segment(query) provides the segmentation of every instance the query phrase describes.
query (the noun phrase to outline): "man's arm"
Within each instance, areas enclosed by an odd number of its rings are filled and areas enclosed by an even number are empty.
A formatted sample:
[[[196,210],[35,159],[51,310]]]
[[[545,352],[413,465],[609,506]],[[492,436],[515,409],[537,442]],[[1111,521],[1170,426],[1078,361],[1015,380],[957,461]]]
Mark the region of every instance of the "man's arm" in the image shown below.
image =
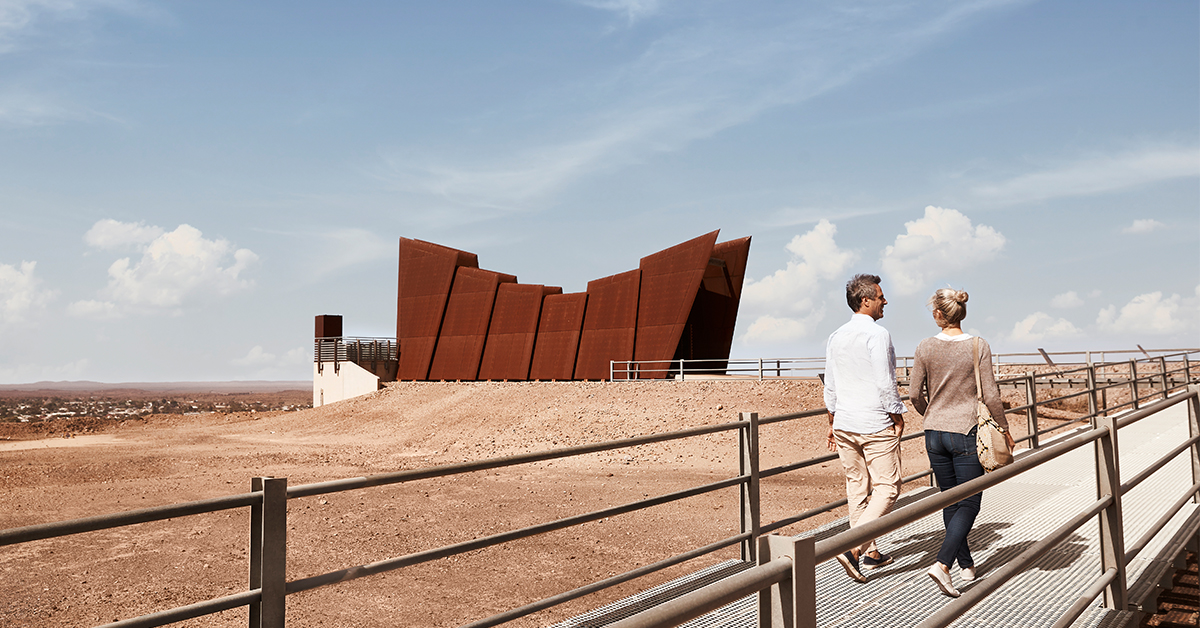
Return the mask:
[[[884,329],[882,334],[872,340],[869,352],[873,376],[880,398],[882,409],[889,414],[902,414],[907,410],[900,398],[895,371],[895,356],[889,334]]]

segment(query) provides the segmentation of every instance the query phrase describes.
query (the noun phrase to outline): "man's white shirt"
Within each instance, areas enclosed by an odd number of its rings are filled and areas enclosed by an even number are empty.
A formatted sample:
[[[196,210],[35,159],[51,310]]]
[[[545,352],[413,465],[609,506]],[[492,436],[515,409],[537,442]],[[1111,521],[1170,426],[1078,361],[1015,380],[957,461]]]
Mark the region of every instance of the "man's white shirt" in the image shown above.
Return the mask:
[[[834,429],[861,434],[872,434],[892,426],[893,422],[888,413],[902,414],[906,409],[900,398],[895,375],[896,358],[889,332],[867,315],[855,313],[848,322],[831,334],[827,342],[824,399],[828,411],[834,413]]]

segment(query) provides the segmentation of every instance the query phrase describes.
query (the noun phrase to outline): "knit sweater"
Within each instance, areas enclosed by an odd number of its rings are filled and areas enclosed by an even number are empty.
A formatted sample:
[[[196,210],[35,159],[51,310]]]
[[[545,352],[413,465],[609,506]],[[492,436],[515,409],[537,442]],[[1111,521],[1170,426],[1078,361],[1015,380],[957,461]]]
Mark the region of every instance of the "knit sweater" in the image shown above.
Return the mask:
[[[917,346],[909,391],[914,408],[924,416],[923,429],[966,434],[977,425],[976,412],[976,385],[972,361],[974,337],[956,341],[940,333],[939,336],[925,339]],[[983,400],[997,424],[1007,429],[1008,425],[992,369],[990,345],[979,337],[979,362]]]

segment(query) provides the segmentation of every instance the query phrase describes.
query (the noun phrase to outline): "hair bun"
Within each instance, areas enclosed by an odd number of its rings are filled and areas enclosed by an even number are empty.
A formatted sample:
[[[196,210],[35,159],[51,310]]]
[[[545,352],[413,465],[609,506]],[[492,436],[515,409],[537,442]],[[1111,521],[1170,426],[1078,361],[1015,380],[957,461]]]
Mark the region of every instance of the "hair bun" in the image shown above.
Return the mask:
[[[958,303],[966,303],[969,297],[968,293],[960,290],[955,293],[954,300]]]

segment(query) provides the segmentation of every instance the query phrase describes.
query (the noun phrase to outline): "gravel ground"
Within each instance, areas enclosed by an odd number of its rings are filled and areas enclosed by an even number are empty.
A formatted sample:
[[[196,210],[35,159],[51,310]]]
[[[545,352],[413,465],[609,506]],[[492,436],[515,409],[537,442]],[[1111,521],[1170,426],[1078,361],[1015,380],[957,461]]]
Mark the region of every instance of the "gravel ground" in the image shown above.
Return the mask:
[[[292,485],[558,448],[736,420],[740,410],[769,416],[822,407],[820,384],[814,381],[729,381],[649,383],[551,382],[401,383],[364,397],[301,412],[216,415],[166,415],[88,427],[87,441],[10,425],[0,432],[0,529],[246,492],[254,476],[286,477]],[[289,501],[289,579],[311,576],[671,492],[737,474],[735,435],[723,433],[567,459]],[[724,489],[704,496],[288,597],[288,626],[456,626],[738,533],[737,489]],[[0,548],[0,626],[91,626],[246,590],[248,509],[238,509]],[[836,462],[762,481],[762,520],[767,523],[845,496]],[[761,428],[761,466],[766,467],[824,454],[824,415]],[[714,562],[736,556],[736,547],[512,623],[519,626],[546,625]],[[245,626],[246,610],[239,609],[179,624],[187,626]],[[923,447],[917,439],[904,445],[905,474],[928,468]],[[843,508],[783,530],[794,534],[845,515]],[[909,412],[908,430],[920,430],[920,417]]]

